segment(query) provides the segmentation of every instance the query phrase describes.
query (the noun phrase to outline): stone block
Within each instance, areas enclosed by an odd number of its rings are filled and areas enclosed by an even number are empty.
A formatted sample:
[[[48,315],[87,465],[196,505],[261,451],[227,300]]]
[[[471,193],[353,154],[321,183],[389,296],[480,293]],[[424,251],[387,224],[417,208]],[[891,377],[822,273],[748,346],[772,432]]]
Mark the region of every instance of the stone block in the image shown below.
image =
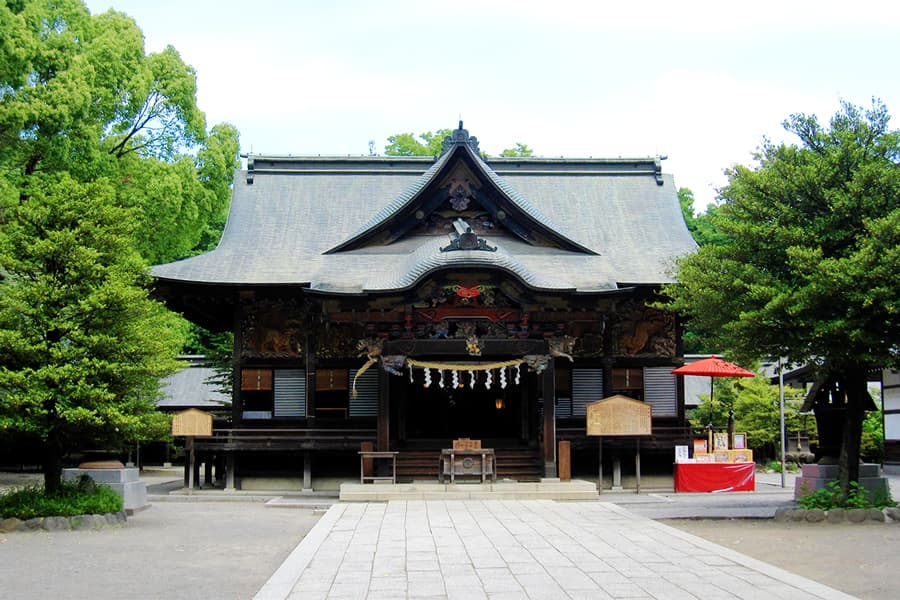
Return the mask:
[[[840,523],[846,521],[846,514],[844,509],[840,508],[835,508],[828,511],[827,516],[827,521],[831,523]]]
[[[123,499],[123,506],[126,511],[133,512],[144,508],[148,505],[146,484],[140,481],[138,469],[134,468],[108,469],[74,469],[63,469],[63,481],[76,481],[83,475],[87,475],[96,483],[106,485],[118,493]]]
[[[872,521],[881,522],[885,522],[885,516],[881,509],[874,508],[870,508],[868,511],[868,520]]]
[[[12,517],[0,520],[0,532],[11,532],[17,530],[21,521],[20,519]]]
[[[855,508],[857,509],[848,509],[846,512],[847,518],[850,522],[859,523],[864,522],[868,515],[868,509]]]
[[[31,531],[39,529],[42,527],[43,518],[39,517],[34,517],[36,518],[29,519],[25,521],[20,524],[19,530]]]
[[[60,516],[52,516],[44,518],[41,528],[48,531],[67,530],[72,529],[68,518]]]
[[[806,510],[802,508],[794,508],[790,510],[790,521],[805,521],[806,515]]]
[[[791,511],[794,509],[790,507],[779,507],[776,511],[773,519],[777,522],[786,522],[791,520]]]
[[[900,522],[900,509],[893,507],[889,507],[884,509],[884,514],[894,522]]]
[[[805,517],[806,521],[811,522],[821,522],[825,520],[826,514],[824,510],[820,509],[807,509]]]

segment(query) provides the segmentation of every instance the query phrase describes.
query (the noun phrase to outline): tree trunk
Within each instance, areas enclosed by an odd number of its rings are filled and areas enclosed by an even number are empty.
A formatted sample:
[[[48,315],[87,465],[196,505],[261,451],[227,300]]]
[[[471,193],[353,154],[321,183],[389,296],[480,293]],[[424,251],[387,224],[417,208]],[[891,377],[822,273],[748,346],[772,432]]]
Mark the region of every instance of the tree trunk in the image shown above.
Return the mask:
[[[867,395],[867,368],[859,367],[853,370],[849,370],[842,373],[838,381],[846,394],[846,412],[843,427],[841,449],[839,457],[839,480],[842,499],[846,500],[849,494],[851,482],[859,482],[859,463],[862,429],[862,424],[865,418],[865,411]]]
[[[51,428],[46,441],[45,446],[43,469],[45,493],[48,495],[54,495],[60,489],[61,483],[62,459],[62,445],[58,434],[55,429]]]

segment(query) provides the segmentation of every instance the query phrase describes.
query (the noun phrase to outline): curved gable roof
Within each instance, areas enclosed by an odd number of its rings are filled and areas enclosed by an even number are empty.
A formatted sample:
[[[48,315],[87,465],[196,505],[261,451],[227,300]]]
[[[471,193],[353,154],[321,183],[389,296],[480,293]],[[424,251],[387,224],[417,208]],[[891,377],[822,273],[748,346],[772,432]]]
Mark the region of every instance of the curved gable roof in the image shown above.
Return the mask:
[[[534,289],[560,291],[574,291],[577,287],[570,282],[558,280],[545,274],[536,273],[491,239],[497,250],[492,251],[472,250],[463,250],[448,252],[441,250],[446,243],[446,238],[429,238],[414,250],[406,260],[399,263],[390,272],[371,277],[363,286],[363,292],[395,291],[410,288],[430,273],[446,268],[456,267],[471,268],[492,268],[510,273],[519,279],[525,285]]]
[[[445,150],[433,165],[413,184],[377,213],[350,237],[328,250],[326,254],[358,249],[369,244],[374,240],[387,237],[391,243],[415,227],[437,207],[428,197],[459,160],[463,160],[492,187],[493,195],[499,199],[495,206],[483,206],[495,216],[496,221],[529,244],[535,244],[528,232],[533,230],[565,250],[594,255],[598,253],[575,240],[531,203],[513,187],[487,165],[478,154],[476,139],[469,136],[460,123],[460,128],[444,141]]]

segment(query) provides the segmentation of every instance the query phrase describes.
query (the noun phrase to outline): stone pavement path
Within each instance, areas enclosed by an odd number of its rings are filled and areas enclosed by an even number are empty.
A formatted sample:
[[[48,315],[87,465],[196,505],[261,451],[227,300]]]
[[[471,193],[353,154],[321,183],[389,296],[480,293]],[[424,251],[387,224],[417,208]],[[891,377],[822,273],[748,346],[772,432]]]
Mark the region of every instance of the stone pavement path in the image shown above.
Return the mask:
[[[396,501],[383,504],[335,504],[256,595],[256,600],[293,599],[405,598],[518,599],[588,598],[593,599],[772,599],[851,598],[846,594],[635,514],[614,504],[541,501]]]

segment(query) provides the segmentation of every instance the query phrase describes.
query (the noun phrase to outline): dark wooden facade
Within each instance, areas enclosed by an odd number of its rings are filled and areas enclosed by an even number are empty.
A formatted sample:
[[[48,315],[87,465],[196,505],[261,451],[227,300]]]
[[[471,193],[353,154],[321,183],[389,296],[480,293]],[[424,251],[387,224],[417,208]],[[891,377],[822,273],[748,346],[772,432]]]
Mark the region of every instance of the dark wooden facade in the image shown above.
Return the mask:
[[[282,159],[254,157],[238,178],[227,232],[216,252],[155,269],[159,295],[200,325],[235,332],[232,422],[198,445],[199,451],[224,457],[230,477],[278,471],[303,472],[305,488],[313,474],[337,473],[355,460],[360,446],[399,451],[401,478],[437,477],[437,453],[458,437],[478,438],[497,451],[498,476],[524,479],[556,475],[556,442],[568,438],[577,451],[598,447],[584,432],[584,404],[616,393],[651,403],[656,437],[644,446],[670,452],[675,440],[685,438],[683,395],[671,370],[682,362],[676,318],[651,307],[667,261],[694,248],[680,215],[674,186],[653,159],[606,161],[512,161],[488,167],[478,152],[477,143],[461,126],[445,143],[445,154],[431,163],[416,159]],[[554,200],[541,205],[541,193]]]

